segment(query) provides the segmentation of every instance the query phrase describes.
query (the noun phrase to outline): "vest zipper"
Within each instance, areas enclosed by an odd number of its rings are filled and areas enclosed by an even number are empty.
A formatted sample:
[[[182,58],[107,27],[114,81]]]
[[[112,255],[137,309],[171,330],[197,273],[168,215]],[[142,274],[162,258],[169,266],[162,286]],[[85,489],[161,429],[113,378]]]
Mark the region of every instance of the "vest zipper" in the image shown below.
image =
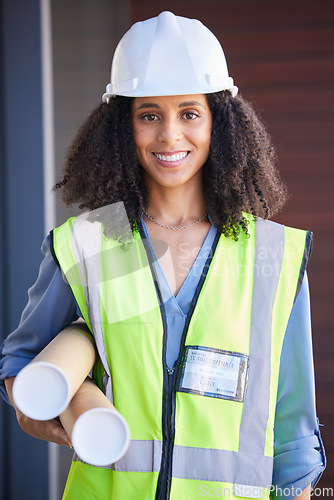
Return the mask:
[[[163,466],[161,469],[161,484],[160,499],[165,500],[169,499],[170,495],[172,462],[174,442],[175,429],[174,425],[175,421],[174,417],[175,415],[175,389],[174,391],[175,383],[175,369],[174,368],[167,368],[167,386],[166,395],[167,399],[166,403],[165,422],[163,431],[165,451],[165,455],[163,461]]]
[[[168,500],[170,496],[171,478],[172,461],[175,429],[174,425],[175,407],[175,383],[176,373],[175,366],[168,367],[164,358],[163,364],[164,374],[163,401],[162,430],[163,441],[162,448],[162,452],[161,465],[159,474],[155,500]],[[166,347],[167,331],[164,337],[164,347]]]

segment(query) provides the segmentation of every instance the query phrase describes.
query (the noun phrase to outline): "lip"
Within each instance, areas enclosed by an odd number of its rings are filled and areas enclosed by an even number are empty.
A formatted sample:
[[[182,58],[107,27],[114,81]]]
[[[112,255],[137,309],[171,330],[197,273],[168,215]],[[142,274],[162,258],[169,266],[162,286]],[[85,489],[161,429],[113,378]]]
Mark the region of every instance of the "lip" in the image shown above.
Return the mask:
[[[156,151],[152,152],[152,154],[157,163],[165,167],[170,168],[174,168],[178,166],[184,162],[189,156],[190,155],[190,151],[186,150],[181,150],[177,151]],[[156,158],[156,154],[167,156],[171,156],[176,155],[181,153],[186,153],[185,157],[175,161],[168,161]]]
[[[173,151],[154,151],[153,154],[155,153],[156,154],[167,155],[172,156],[174,154],[183,153],[187,153],[190,151],[188,150],[177,150]]]

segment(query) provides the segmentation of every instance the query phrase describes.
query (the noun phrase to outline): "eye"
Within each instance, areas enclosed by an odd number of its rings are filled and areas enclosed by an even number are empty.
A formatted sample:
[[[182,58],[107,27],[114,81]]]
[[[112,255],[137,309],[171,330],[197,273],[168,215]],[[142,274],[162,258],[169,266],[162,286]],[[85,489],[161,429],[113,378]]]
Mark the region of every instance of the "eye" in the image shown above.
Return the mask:
[[[147,114],[143,114],[141,117],[142,120],[150,122],[158,120],[158,116],[155,114],[151,114],[145,113]]]
[[[199,114],[195,112],[191,111],[187,111],[185,112],[184,112],[182,116],[187,120],[194,120],[199,117]]]

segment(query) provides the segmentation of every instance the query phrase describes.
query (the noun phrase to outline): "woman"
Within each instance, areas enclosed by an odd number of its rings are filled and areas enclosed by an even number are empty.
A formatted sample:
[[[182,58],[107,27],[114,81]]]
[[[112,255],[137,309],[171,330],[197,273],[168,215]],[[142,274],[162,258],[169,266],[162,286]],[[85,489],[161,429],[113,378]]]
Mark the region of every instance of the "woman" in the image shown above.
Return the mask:
[[[285,188],[275,168],[275,152],[264,128],[251,107],[239,95],[228,73],[225,58],[218,40],[199,22],[164,12],[157,17],[134,25],[122,38],[114,56],[110,83],[102,103],[83,124],[68,154],[63,180],[58,185],[67,204],[77,202],[90,211],[54,230],[44,244],[45,260],[18,329],[9,336],[3,347],[1,372],[10,398],[13,379],[19,369],[67,325],[81,315],[94,334],[100,356],[93,377],[130,424],[131,444],[125,457],[108,468],[97,468],[74,458],[63,498],[195,499],[204,496],[307,498],[324,469],[324,455],[315,413],[313,372],[306,267],[312,238],[308,232],[287,228],[266,220],[285,204]],[[21,427],[32,436],[68,445],[70,441],[58,421],[34,422],[17,411]],[[19,336],[28,331],[34,332],[21,342]]]

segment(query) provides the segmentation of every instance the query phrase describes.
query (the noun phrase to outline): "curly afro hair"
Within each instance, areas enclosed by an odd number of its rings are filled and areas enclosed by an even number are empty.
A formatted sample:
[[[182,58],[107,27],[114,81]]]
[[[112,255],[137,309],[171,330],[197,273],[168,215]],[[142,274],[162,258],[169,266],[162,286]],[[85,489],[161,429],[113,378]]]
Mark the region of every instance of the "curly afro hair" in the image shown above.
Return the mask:
[[[269,135],[252,106],[239,95],[233,98],[228,90],[206,95],[212,115],[212,127],[210,151],[209,157],[203,167],[203,190],[211,220],[224,235],[237,239],[241,230],[247,232],[247,222],[244,216],[245,212],[257,217],[268,218],[278,212],[283,206],[286,200],[286,189],[276,167],[276,154]],[[140,165],[138,161],[132,135],[131,117],[132,98],[117,96],[108,103],[103,103],[94,110],[80,128],[68,152],[65,162],[63,179],[55,185],[54,189],[62,188],[62,199],[68,205],[79,203],[81,208],[92,210],[123,201],[131,227],[135,230],[148,201],[148,194]]]

